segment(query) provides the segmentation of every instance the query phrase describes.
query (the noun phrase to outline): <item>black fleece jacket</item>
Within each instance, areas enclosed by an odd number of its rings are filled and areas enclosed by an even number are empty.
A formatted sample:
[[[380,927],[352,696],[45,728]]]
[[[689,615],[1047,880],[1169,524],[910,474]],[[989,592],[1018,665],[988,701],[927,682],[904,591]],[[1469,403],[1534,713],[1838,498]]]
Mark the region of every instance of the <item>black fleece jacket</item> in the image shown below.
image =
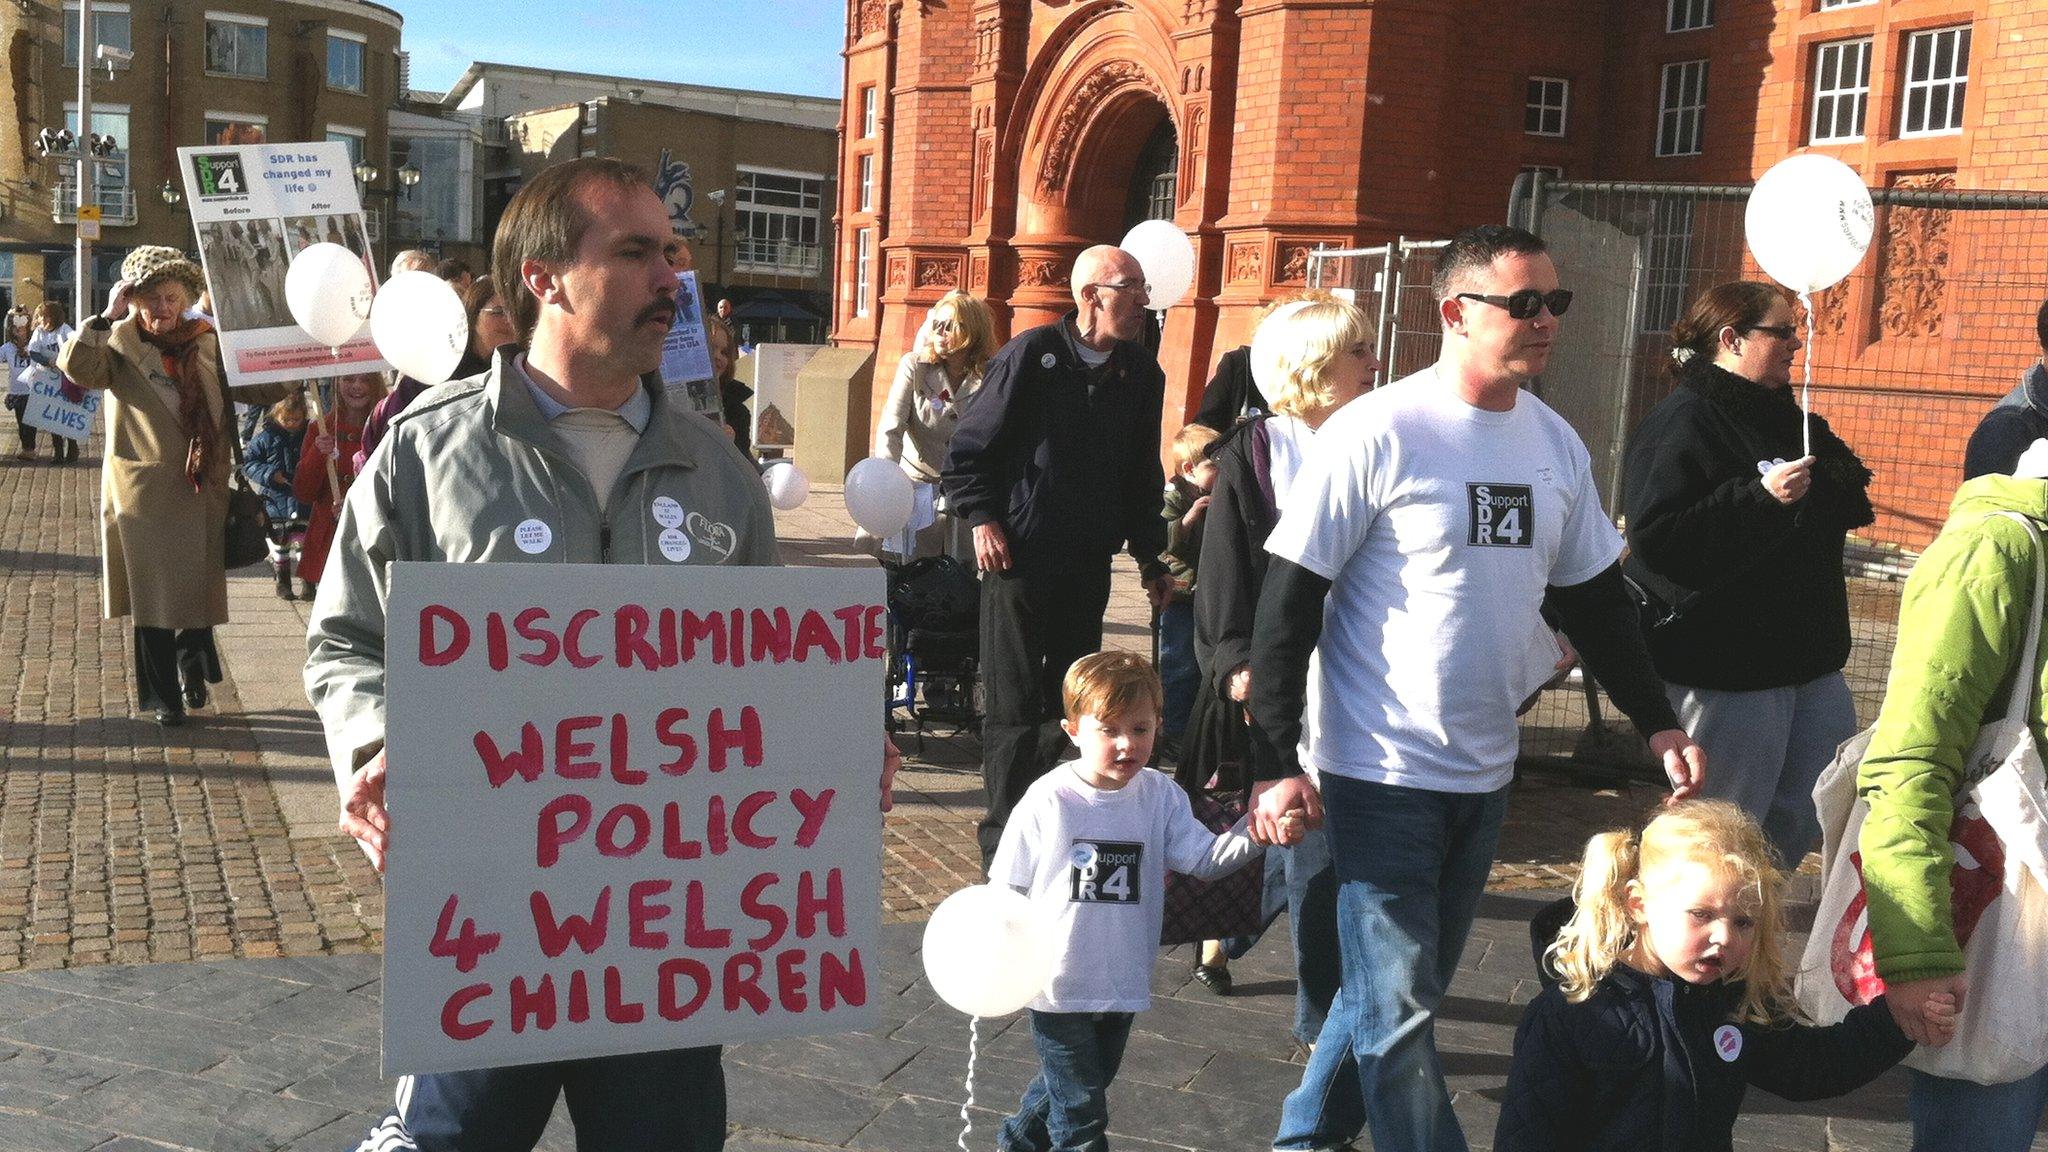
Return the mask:
[[[1875,519],[1866,490],[1872,474],[1819,416],[1812,417],[1813,485],[1794,505],[1781,504],[1763,487],[1761,464],[1801,456],[1801,412],[1790,389],[1769,389],[1703,361],[1683,374],[1678,388],[1652,411],[1632,438],[1626,463],[1627,574],[1679,611],[1679,617],[1652,631],[1649,644],[1658,672],[1668,681],[1692,687],[1742,691],[1797,685],[1844,667],[1850,647],[1846,586],[1842,566],[1845,534]]]
[[[1814,1100],[1845,1094],[1875,1078],[1910,1053],[1913,1043],[1899,1030],[1882,997],[1831,1026],[1730,1024],[1744,990],[1740,983],[1691,984],[1672,977],[1656,978],[1619,964],[1583,1003],[1572,1004],[1554,984],[1533,999],[1519,1026],[1494,1142],[1497,1152],[1721,1152],[1731,1147],[1733,1128],[1749,1085],[1791,1101]]]
[[[1207,688],[1223,695],[1231,672],[1251,662],[1251,639],[1259,594],[1269,558],[1264,545],[1278,519],[1271,491],[1267,419],[1263,416],[1236,426],[1209,449],[1218,471],[1204,525],[1199,569],[1201,576],[1194,594],[1195,640],[1198,663],[1205,672]]]
[[[1006,532],[1014,564],[1024,571],[1081,571],[1104,563],[1125,544],[1147,581],[1165,572],[1166,525],[1161,516],[1164,475],[1159,448],[1165,378],[1155,358],[1139,344],[1119,341],[1102,367],[1090,370],[1075,349],[1072,311],[1059,321],[1023,332],[998,351],[985,370],[982,385],[962,404],[941,479],[950,509],[973,527],[994,522]]]

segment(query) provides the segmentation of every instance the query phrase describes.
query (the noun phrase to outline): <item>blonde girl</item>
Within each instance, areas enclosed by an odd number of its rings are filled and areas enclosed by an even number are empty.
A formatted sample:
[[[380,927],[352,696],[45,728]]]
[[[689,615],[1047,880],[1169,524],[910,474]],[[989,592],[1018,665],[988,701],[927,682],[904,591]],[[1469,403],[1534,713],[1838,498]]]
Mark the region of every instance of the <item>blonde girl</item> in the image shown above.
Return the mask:
[[[997,349],[993,317],[984,301],[958,290],[946,293],[931,308],[910,352],[901,357],[881,413],[873,454],[893,460],[915,484],[937,485],[961,407],[979,388],[986,365]],[[917,532],[912,558],[942,553],[972,558],[972,542],[964,526],[941,510],[934,521]]]
[[[1793,1004],[1784,957],[1780,874],[1756,820],[1727,802],[1693,800],[1671,804],[1641,830],[1599,833],[1587,845],[1569,919],[1542,956],[1556,982],[1533,1000],[1519,1028],[1495,1144],[1496,1150],[1728,1148],[1746,1088],[1752,1084],[1790,1100],[1814,1100],[1853,1091],[1902,1059],[1913,1047],[1880,999],[1826,1028],[1801,1021]]]

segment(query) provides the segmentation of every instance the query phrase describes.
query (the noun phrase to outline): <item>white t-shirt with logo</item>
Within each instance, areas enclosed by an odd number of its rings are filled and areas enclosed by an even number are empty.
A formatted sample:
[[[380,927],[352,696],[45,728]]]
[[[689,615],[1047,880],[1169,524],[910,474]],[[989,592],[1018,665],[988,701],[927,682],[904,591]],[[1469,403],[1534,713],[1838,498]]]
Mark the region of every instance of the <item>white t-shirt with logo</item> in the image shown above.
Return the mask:
[[[1553,672],[1557,651],[1538,615],[1546,586],[1582,584],[1618,560],[1622,539],[1600,506],[1586,447],[1567,423],[1532,394],[1518,393],[1513,410],[1495,413],[1469,406],[1430,368],[1343,406],[1324,423],[1267,546],[1270,553],[1333,581],[1308,692],[1306,765],[1320,772],[1408,787],[1459,793],[1491,792],[1509,784],[1518,747],[1515,708]]]
[[[1061,1013],[1134,1012],[1149,1008],[1152,970],[1163,923],[1166,869],[1203,879],[1216,879],[1257,858],[1262,849],[1246,836],[1244,819],[1224,834],[1213,833],[1194,817],[1187,795],[1168,775],[1144,768],[1120,790],[1106,791],[1090,786],[1067,761],[1033,783],[1011,814],[989,872],[990,881],[1022,892],[1053,918],[1060,943],[1054,974],[1046,989],[1031,1005],[1034,1010]]]

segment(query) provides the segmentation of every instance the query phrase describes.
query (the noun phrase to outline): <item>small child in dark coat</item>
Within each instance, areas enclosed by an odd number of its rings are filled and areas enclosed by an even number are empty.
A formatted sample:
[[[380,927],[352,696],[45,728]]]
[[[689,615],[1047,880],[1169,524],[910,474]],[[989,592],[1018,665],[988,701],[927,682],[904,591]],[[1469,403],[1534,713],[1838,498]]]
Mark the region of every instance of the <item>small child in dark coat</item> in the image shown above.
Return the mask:
[[[1497,1152],[1548,1150],[1715,1152],[1728,1149],[1746,1089],[1751,1084],[1790,1100],[1818,1100],[1853,1091],[1903,1059],[1913,1047],[1881,999],[1851,1010],[1840,1024],[1824,1027],[1798,1022],[1782,950],[1778,872],[1755,820],[1724,801],[1686,801],[1667,808],[1641,832],[1605,832],[1589,841],[1571,915],[1538,960],[1551,984],[1532,1002],[1520,1025],[1494,1145]],[[1537,919],[1551,926],[1563,918],[1554,905]],[[1945,1005],[1953,1028],[1953,997]]]
[[[271,558],[279,598],[294,600],[290,582],[297,553],[306,531],[309,510],[295,497],[293,482],[298,469],[309,412],[304,392],[295,392],[270,407],[259,430],[250,438],[242,463],[243,473],[265,502]]]

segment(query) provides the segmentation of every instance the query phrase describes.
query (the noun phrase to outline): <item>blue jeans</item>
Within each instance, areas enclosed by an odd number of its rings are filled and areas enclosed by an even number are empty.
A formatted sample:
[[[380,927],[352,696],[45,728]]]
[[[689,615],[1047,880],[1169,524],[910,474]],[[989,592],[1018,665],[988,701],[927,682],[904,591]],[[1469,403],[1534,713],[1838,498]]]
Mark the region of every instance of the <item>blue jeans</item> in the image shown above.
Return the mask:
[[[558,1094],[565,1094],[580,1152],[717,1152],[725,1144],[726,1094],[719,1046],[706,1047],[400,1078],[396,1106],[357,1148],[364,1152],[530,1152],[543,1135]]]
[[[1913,1152],[2027,1152],[2048,1108],[2048,1067],[2018,1081],[1994,1086],[1938,1077],[1917,1071],[1910,1072],[1909,1111],[1913,1129]]]
[[[1201,688],[1201,674],[1194,648],[1194,613],[1192,600],[1175,597],[1161,610],[1159,618],[1159,668],[1164,700],[1161,730],[1165,737],[1178,737],[1186,730],[1196,693]]]
[[[1337,923],[1337,887],[1327,827],[1309,831],[1296,846],[1268,850],[1268,861],[1278,858],[1285,872],[1287,905],[1297,977],[1297,992],[1293,1036],[1305,1046],[1317,1041],[1341,980],[1341,959]]]
[[[1055,1013],[1030,1011],[1032,1037],[1041,1061],[1041,1071],[1027,1088],[1017,1113],[1005,1121],[997,1138],[1000,1152],[1107,1152],[1107,1091],[1120,1065],[1135,1016],[1130,1013]]]
[[[1341,984],[1300,1086],[1285,1101],[1275,1147],[1286,1150],[1332,1147],[1354,1137],[1369,1124],[1374,1147],[1412,1152],[1463,1152],[1468,1147],[1452,1109],[1434,1039],[1434,1017],[1454,974],[1494,858],[1509,790],[1478,794],[1443,793],[1323,775],[1322,797],[1338,889],[1337,921],[1342,963]]]
[[[1749,691],[1726,691],[1667,684],[1667,694],[1687,734],[1709,751],[1712,762],[1702,789],[1703,798],[1730,801],[1757,819],[1767,839],[1788,870],[1796,868],[1820,837],[1819,822],[1811,790],[1841,742],[1854,735],[1858,727],[1854,701],[1841,672],[1834,672],[1796,686]]]

